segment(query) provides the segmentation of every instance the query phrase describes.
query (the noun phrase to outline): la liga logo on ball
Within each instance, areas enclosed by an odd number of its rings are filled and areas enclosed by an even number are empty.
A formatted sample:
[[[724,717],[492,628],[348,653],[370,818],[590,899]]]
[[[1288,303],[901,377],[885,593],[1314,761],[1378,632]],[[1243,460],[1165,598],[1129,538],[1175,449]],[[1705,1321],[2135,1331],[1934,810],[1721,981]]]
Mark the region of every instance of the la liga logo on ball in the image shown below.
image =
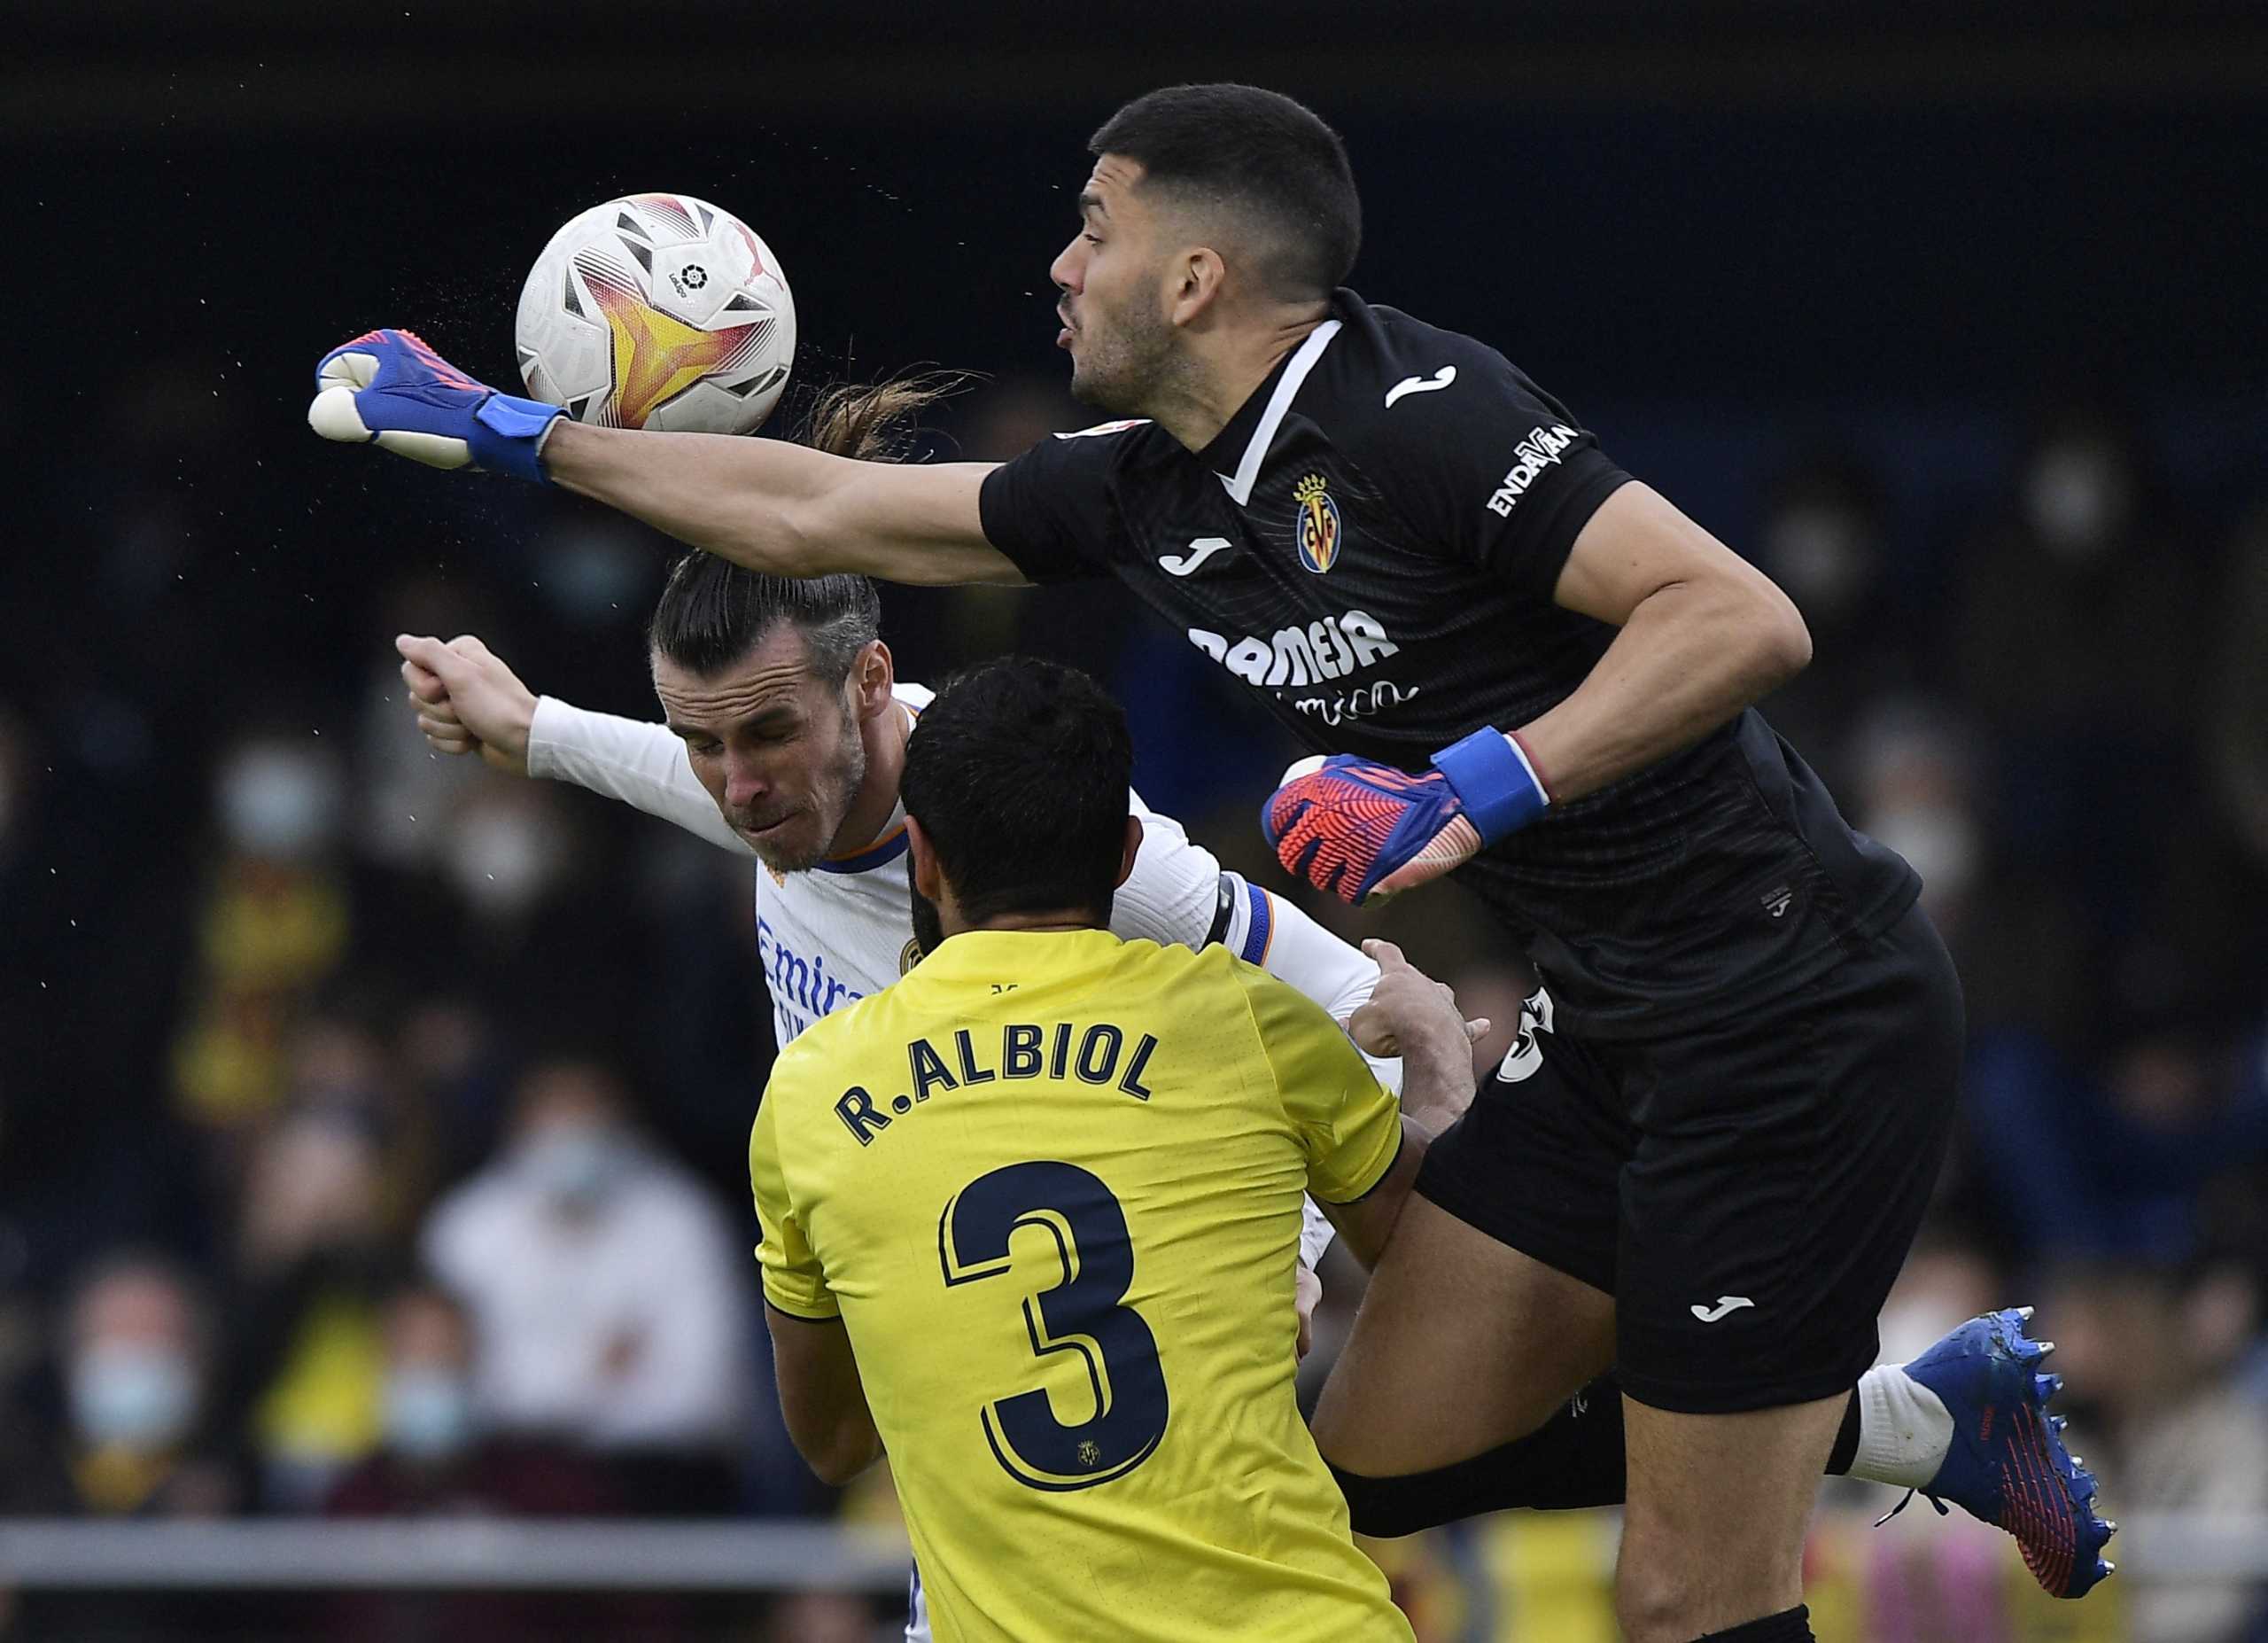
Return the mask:
[[[1309,473],[1294,487],[1293,496],[1300,508],[1296,521],[1300,556],[1305,569],[1320,575],[1329,571],[1338,557],[1342,537],[1342,521],[1337,504],[1328,493],[1326,479],[1320,474]]]

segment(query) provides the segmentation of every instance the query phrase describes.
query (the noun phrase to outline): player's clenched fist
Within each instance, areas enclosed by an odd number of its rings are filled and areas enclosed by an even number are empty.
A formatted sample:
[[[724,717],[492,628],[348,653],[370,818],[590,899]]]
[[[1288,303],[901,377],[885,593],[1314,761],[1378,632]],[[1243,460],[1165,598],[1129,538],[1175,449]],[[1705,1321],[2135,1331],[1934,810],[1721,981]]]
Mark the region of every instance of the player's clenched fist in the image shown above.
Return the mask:
[[[409,691],[420,729],[435,751],[455,755],[476,751],[492,767],[527,775],[528,745],[537,698],[501,658],[496,658],[478,638],[465,635],[445,644],[435,637],[405,635],[397,637],[403,680]]]
[[[372,443],[431,466],[451,469],[470,466],[540,481],[545,479],[538,456],[542,440],[562,412],[558,407],[501,393],[449,363],[410,331],[380,328],[329,353],[318,364],[316,396],[309,407],[309,425],[326,439],[353,443]]]
[[[1491,1024],[1487,1018],[1464,1019],[1452,989],[1410,964],[1395,944],[1375,938],[1363,941],[1363,951],[1379,965],[1380,976],[1371,995],[1348,1019],[1348,1032],[1360,1049],[1383,1059],[1405,1055],[1420,1043],[1464,1050],[1487,1034]]]
[[[1420,1088],[1439,1093],[1438,1099],[1405,1106],[1405,1113],[1431,1133],[1440,1134],[1470,1106],[1475,1086],[1471,1075],[1471,1047],[1487,1034],[1491,1024],[1485,1018],[1465,1019],[1451,989],[1411,965],[1394,943],[1371,938],[1362,948],[1379,967],[1379,977],[1369,999],[1347,1021],[1348,1033],[1358,1047],[1372,1056],[1401,1056],[1405,1070],[1405,1092]]]
[[[1309,758],[1293,764],[1262,810],[1262,832],[1287,871],[1351,903],[1391,895],[1441,876],[1542,814],[1550,802],[1543,783],[1514,738],[1486,728],[1434,755],[1434,770],[1415,775],[1380,762],[1349,755]]]

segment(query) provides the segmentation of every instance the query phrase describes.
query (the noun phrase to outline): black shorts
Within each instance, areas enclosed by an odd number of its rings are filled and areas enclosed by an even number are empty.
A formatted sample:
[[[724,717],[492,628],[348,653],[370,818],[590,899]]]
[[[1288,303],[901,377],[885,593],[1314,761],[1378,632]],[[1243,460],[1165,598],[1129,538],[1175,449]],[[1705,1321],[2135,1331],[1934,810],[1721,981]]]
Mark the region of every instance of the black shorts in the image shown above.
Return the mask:
[[[1526,1005],[1515,1047],[1467,1113],[1428,1150],[1416,1190],[1476,1229],[1616,1297],[1618,1381],[1642,1403],[1678,1413],[1731,1413],[1811,1401],[1848,1390],[1877,1357],[1876,1315],[1902,1264],[1938,1175],[1954,1113],[1964,1032],[1960,984],[1940,939],[1917,906],[1809,985],[1759,1011],[1728,1005],[1721,1022],[1661,1041],[1575,1043],[1551,1030],[1550,999],[1541,992]]]

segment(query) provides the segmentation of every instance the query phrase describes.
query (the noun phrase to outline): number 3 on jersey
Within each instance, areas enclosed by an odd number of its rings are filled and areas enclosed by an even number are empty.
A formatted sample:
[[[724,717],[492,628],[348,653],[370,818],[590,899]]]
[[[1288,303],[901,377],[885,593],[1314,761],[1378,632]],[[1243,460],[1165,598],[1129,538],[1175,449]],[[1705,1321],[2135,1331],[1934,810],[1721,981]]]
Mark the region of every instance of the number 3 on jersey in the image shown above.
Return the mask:
[[[1008,1272],[1010,1236],[1020,1226],[1041,1227],[1053,1237],[1063,1281],[1022,1300],[1023,1317],[1035,1356],[1071,1352],[1083,1362],[1094,1399],[1094,1415],[1073,1426],[1057,1421],[1047,1391],[1036,1389],[985,1403],[981,1416],[992,1452],[1010,1476],[1030,1488],[1076,1491],[1121,1477],[1146,1460],[1163,1438],[1168,1416],[1168,1396],[1153,1334],[1139,1315],[1121,1303],[1133,1278],[1133,1257],[1125,1216],[1116,1198],[1096,1175],[1067,1162],[1037,1161],[1006,1166],[978,1178],[947,1203],[939,1225],[939,1250],[944,1281],[950,1287],[977,1282]]]

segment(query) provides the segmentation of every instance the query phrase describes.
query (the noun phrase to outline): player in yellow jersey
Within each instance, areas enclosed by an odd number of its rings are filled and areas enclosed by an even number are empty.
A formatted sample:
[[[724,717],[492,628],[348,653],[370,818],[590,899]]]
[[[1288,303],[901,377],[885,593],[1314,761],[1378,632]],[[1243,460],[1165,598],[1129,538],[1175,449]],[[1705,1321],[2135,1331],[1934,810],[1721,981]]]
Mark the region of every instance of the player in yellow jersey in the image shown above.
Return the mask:
[[[1352,1542],[1346,1507],[1296,1408],[1293,1278],[1303,1190],[1323,1203],[1358,1258],[1373,1259],[1392,1226],[1425,1144],[1335,1022],[1305,997],[1226,953],[1120,940],[1104,927],[1139,837],[1125,815],[1131,749],[1120,710],[1083,674],[1012,658],[976,669],[933,702],[909,742],[903,780],[923,960],[895,986],[817,1022],[780,1055],[753,1130],[750,1159],[781,1396],[791,1435],[821,1476],[840,1483],[888,1452],[939,1641],[1084,1639],[1361,1643],[1411,1638],[1377,1569]],[[1459,1103],[1471,1086],[1470,1030],[1441,989],[1382,948],[1385,975],[1359,1032],[1395,1040],[1412,1107]]]

